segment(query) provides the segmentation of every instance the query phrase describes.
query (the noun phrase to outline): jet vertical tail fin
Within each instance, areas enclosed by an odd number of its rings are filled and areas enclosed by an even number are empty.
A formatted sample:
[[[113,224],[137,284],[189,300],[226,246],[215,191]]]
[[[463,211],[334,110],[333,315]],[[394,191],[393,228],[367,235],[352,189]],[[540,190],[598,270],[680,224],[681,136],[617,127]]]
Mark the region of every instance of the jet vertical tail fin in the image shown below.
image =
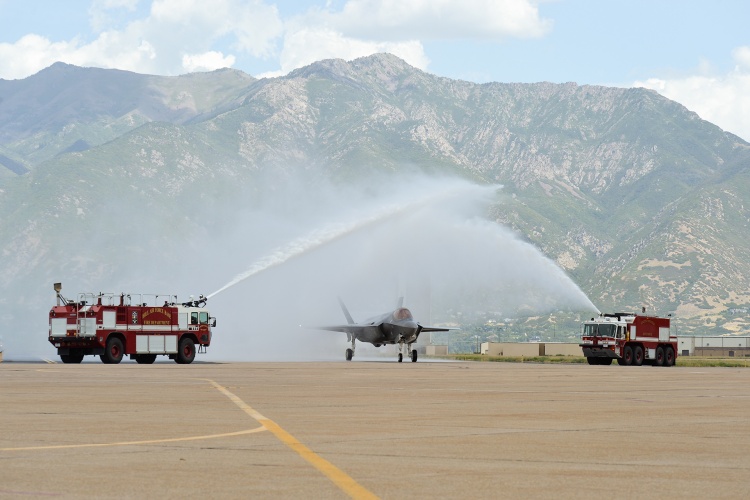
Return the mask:
[[[343,301],[339,296],[338,300],[344,314],[347,320],[348,324],[353,324],[355,323],[353,319],[345,305]]]

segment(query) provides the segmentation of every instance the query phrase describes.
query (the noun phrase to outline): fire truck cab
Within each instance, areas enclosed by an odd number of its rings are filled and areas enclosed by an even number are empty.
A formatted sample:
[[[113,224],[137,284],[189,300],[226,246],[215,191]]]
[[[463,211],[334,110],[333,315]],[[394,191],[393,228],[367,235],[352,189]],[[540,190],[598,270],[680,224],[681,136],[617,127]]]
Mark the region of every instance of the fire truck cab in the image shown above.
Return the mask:
[[[677,353],[677,337],[671,334],[670,319],[652,316],[638,315],[631,313],[616,313],[612,314],[604,314],[583,323],[582,340],[580,345],[589,365],[610,365],[614,359],[621,365],[636,365],[650,364],[654,366],[671,366],[675,364]]]
[[[56,283],[57,304],[49,311],[49,342],[55,347],[63,363],[80,363],[86,355],[98,355],[105,364],[118,364],[126,354],[140,364],[152,364],[159,355],[165,355],[181,364],[189,364],[194,360],[196,353],[205,353],[211,341],[212,329],[216,325],[216,321],[205,307],[207,299],[203,297],[178,304],[176,295],[148,294],[80,293],[75,301],[64,298],[61,294],[61,283]]]

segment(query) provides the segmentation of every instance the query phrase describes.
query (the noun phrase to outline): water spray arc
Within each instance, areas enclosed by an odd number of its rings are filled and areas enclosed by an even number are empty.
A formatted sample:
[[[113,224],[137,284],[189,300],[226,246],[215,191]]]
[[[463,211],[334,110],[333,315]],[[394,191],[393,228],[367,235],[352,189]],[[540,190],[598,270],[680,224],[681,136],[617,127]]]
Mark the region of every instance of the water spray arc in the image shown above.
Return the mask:
[[[245,271],[237,275],[225,285],[206,296],[210,298],[266,270],[280,265],[292,259],[370,226],[386,221],[394,217],[414,211],[434,203],[469,194],[485,196],[497,190],[499,186],[479,186],[462,183],[431,191],[426,195],[414,197],[407,202],[388,204],[358,218],[327,225],[319,229],[314,230],[306,235],[296,239],[285,245],[277,248],[268,255],[256,261]]]

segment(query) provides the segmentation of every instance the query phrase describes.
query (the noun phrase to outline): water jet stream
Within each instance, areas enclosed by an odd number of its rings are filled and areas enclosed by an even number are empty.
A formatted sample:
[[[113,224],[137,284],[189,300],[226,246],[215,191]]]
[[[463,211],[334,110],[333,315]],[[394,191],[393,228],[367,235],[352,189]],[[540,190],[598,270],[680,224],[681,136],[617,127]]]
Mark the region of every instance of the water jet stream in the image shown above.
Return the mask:
[[[245,271],[237,275],[225,285],[208,295],[208,299],[220,293],[263,271],[280,265],[294,258],[325,245],[345,236],[402,214],[420,209],[434,203],[469,194],[474,198],[494,193],[500,186],[482,186],[460,183],[436,190],[431,190],[429,194],[414,198],[404,203],[392,203],[380,208],[374,212],[354,220],[349,220],[327,225],[278,248],[254,263]]]

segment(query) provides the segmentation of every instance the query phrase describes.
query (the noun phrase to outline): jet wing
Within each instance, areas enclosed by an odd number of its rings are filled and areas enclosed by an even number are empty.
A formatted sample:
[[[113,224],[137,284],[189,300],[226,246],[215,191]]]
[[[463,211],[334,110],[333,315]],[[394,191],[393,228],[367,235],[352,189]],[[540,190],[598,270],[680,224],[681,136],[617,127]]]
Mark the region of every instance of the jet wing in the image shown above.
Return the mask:
[[[441,332],[448,331],[457,330],[460,328],[441,327],[427,326],[419,324],[420,329],[420,333],[423,332]]]
[[[311,328],[319,330],[333,331],[354,334],[363,331],[367,328],[372,328],[372,325],[366,325],[349,324],[345,325],[338,325],[316,326]]]

